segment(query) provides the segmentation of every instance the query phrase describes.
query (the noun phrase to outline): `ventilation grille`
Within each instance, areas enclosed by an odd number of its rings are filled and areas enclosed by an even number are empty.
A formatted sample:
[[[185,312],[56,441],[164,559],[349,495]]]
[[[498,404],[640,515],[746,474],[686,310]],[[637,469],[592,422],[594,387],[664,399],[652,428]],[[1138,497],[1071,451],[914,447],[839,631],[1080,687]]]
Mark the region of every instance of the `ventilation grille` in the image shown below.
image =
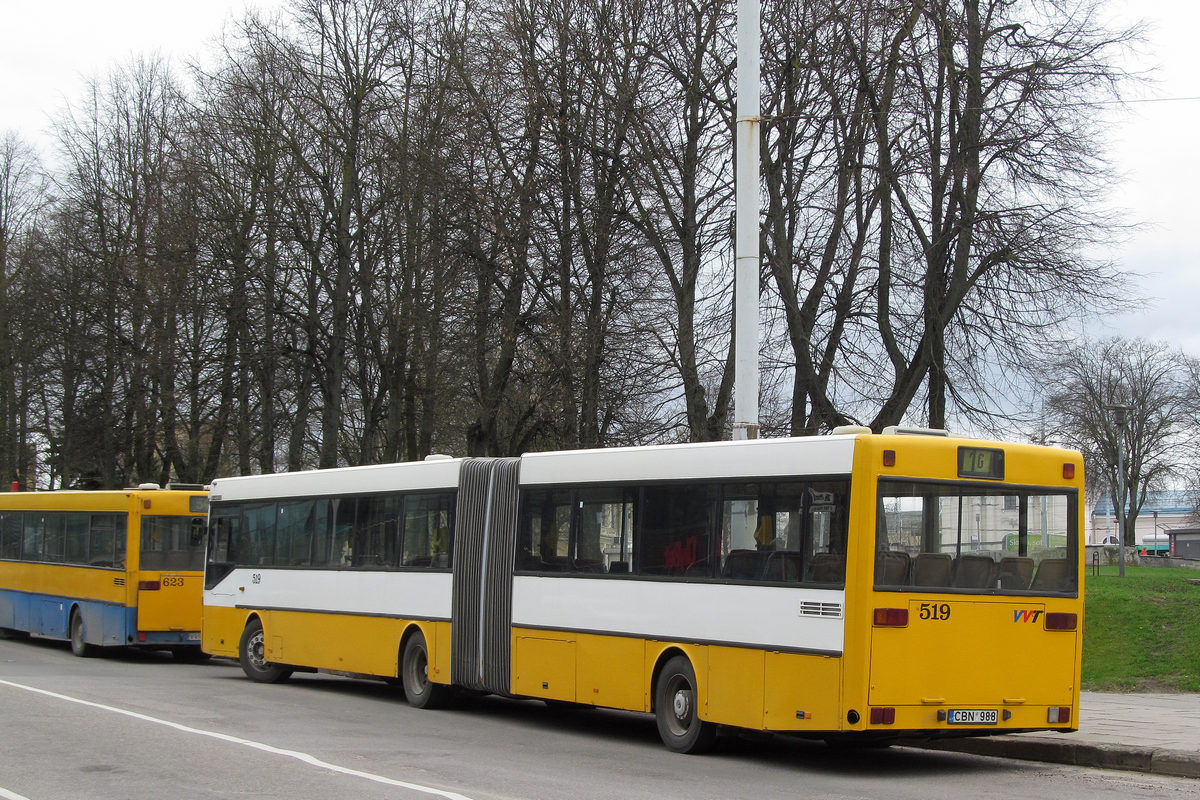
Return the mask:
[[[816,601],[801,601],[800,612],[800,616],[806,616],[826,618],[842,618],[843,610],[842,604]]]

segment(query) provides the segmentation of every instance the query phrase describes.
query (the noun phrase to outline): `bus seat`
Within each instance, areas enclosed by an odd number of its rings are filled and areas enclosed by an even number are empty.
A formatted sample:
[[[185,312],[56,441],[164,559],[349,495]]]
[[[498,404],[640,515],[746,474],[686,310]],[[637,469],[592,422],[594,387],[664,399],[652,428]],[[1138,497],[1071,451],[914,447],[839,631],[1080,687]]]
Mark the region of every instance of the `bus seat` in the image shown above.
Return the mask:
[[[1034,571],[1034,562],[1032,558],[1026,557],[1014,556],[1002,558],[998,565],[997,576],[1001,589],[1016,590],[1024,590],[1029,587]]]
[[[1039,564],[1030,586],[1030,590],[1041,590],[1064,591],[1069,590],[1069,574],[1068,561],[1064,559],[1045,559]]]
[[[958,557],[955,564],[952,586],[960,588],[993,588],[995,583],[996,562],[989,556],[969,554],[963,554]]]
[[[768,552],[762,579],[771,581],[800,582],[801,576],[802,552],[781,550]]]
[[[610,574],[628,574],[630,570],[629,567],[629,562],[625,561],[614,561],[610,564],[609,571]]]
[[[899,551],[877,551],[876,556],[875,581],[876,585],[901,586],[907,583],[910,562],[910,558],[907,553]]]
[[[744,549],[730,551],[725,560],[722,569],[722,577],[747,580],[754,580],[761,577],[763,566],[763,555],[757,551]]]
[[[933,587],[950,587],[953,568],[953,558],[947,553],[919,553],[914,560],[912,571],[912,581],[914,586]]]
[[[845,579],[845,556],[837,553],[818,553],[813,555],[808,565],[807,572],[807,580],[820,583],[843,583]]]

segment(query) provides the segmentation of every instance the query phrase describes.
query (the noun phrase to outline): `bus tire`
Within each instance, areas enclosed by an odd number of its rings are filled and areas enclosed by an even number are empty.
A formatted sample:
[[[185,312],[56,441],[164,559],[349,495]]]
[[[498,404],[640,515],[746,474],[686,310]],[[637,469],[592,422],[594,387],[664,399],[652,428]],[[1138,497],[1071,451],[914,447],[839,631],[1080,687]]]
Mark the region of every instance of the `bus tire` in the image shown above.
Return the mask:
[[[265,638],[261,621],[256,618],[247,623],[239,644],[239,662],[245,674],[254,681],[264,683],[276,683],[286,680],[292,673],[292,669],[267,661],[264,656],[265,648]]]
[[[666,662],[659,675],[655,690],[655,716],[660,737],[667,748],[675,752],[687,754],[699,754],[711,750],[716,741],[717,725],[699,719],[697,704],[697,685],[694,670],[688,658],[678,654]]]
[[[71,650],[74,656],[82,658],[94,656],[96,650],[95,646],[87,643],[84,637],[82,614],[78,608],[72,610],[69,625],[69,638]]]
[[[400,674],[406,699],[409,705],[422,709],[438,708],[444,705],[448,697],[448,687],[430,681],[428,675],[428,652],[425,638],[420,631],[415,631],[404,643],[401,659]]]

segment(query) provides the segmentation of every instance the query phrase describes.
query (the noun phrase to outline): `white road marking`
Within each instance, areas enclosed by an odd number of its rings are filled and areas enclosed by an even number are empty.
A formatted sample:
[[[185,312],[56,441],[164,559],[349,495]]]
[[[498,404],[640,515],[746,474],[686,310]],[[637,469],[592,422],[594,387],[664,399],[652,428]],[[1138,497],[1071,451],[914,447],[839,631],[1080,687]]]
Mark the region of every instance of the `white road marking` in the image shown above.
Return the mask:
[[[77,698],[22,684],[0,679],[0,684],[53,698],[123,715],[143,721],[158,724],[184,732],[208,737],[274,754],[293,758],[316,767],[390,786],[398,787],[451,800],[471,800],[462,794],[390,778],[329,763],[302,752],[284,749],[226,734],[196,728],[131,711]],[[18,795],[0,789],[0,798],[7,800],[29,800]]]
[[[23,796],[2,788],[0,788],[0,797],[4,800],[28,800],[30,799]]]

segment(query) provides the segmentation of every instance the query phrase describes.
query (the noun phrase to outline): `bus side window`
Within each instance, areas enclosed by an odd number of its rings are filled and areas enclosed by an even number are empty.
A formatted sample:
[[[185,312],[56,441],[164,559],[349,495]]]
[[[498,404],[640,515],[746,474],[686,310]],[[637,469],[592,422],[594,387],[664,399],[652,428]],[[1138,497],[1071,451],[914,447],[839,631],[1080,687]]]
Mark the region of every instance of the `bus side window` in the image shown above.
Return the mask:
[[[624,563],[624,571],[628,572],[627,558],[630,546],[630,535],[633,525],[633,504],[624,491],[618,488],[608,489],[583,489],[578,492],[578,508],[571,561],[572,571],[590,573],[609,573],[622,571],[611,569],[618,563]]]
[[[445,569],[450,567],[450,557],[452,545],[454,495],[447,493],[409,495],[403,498],[403,520],[401,565],[408,567],[423,567],[435,569]]]
[[[17,560],[21,558],[21,534],[23,511],[0,512],[0,559]]]
[[[646,486],[643,491],[642,518],[637,529],[635,545],[637,573],[645,575],[693,576],[702,569],[707,575],[715,512],[715,485],[674,485]]]

